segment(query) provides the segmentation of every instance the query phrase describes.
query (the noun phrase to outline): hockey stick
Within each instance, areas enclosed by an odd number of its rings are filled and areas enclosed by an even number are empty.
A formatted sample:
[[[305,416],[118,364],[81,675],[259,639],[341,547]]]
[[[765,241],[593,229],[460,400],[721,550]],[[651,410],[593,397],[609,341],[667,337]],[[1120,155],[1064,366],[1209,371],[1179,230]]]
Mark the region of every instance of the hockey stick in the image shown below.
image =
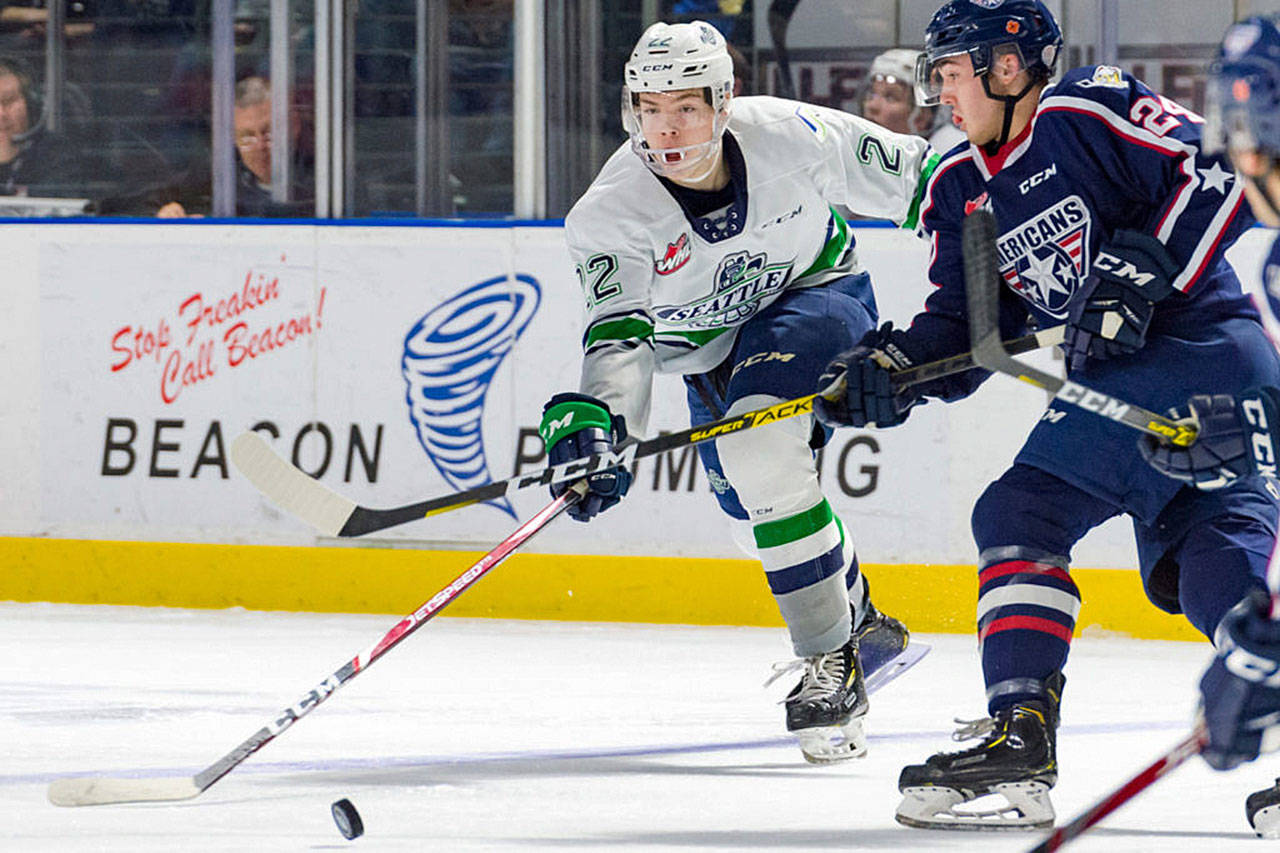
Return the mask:
[[[1204,724],[1201,720],[1189,735],[1150,765],[1067,824],[1054,830],[1051,835],[1027,853],[1048,853],[1059,849],[1082,834],[1136,795],[1201,751],[1207,737]]]
[[[1193,424],[1175,421],[1145,409],[1040,370],[1012,357],[999,338],[999,305],[1001,281],[995,258],[997,232],[994,214],[979,208],[965,218],[963,227],[962,242],[969,326],[973,358],[977,364],[993,371],[1009,375],[1042,389],[1057,398],[1159,438],[1170,444],[1186,447],[1196,439],[1196,428]]]
[[[263,437],[254,431],[241,434],[232,443],[229,454],[236,467],[265,496],[323,534],[338,537],[356,537],[481,502],[498,499],[511,491],[560,482],[617,466],[629,466],[637,460],[810,412],[816,393],[685,430],[626,445],[608,453],[594,455],[424,501],[383,509],[361,506],[327,487],[277,455]],[[901,389],[973,368],[976,363],[969,352],[899,371],[894,377],[894,388]],[[1053,327],[1007,342],[1009,352],[1021,353],[1062,342],[1062,327]],[[843,390],[842,379],[821,393],[829,395]]]
[[[585,494],[586,485],[583,481],[573,485],[522,525],[517,530],[387,632],[373,645],[347,662],[291,706],[282,710],[268,723],[221,758],[192,777],[173,777],[149,779],[106,777],[82,777],[57,780],[48,787],[48,800],[56,806],[77,806],[134,802],[155,802],[187,800],[200,794],[327,699],[340,688],[413,633]]]
[[[1138,774],[1064,826],[1057,829],[1028,853],[1046,853],[1057,850],[1083,833],[1147,787],[1173,770],[1190,757],[1199,753],[1206,744],[1208,735],[1204,719],[1200,717],[1192,731],[1186,738]],[[1266,582],[1272,597],[1271,619],[1277,619],[1277,603],[1280,599],[1280,544],[1272,549],[1266,572]]]

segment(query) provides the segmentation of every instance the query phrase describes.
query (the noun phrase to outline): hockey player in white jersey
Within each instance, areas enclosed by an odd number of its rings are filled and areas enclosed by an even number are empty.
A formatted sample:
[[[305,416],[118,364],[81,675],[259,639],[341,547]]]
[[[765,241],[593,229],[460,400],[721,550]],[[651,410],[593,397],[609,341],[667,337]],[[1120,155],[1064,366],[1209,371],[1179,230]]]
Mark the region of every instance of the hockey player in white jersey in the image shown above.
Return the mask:
[[[869,278],[858,262],[852,232],[832,205],[915,227],[917,191],[936,159],[922,139],[895,134],[853,115],[771,97],[732,98],[732,68],[722,35],[707,23],[655,24],[642,35],[625,67],[622,115],[631,140],[616,151],[566,218],[566,235],[588,308],[580,389],[555,395],[545,407],[540,430],[553,464],[588,455],[646,431],[655,373],[683,374],[694,425],[808,394],[828,359],[875,327],[877,316]],[[906,648],[906,628],[873,608],[848,533],[820,489],[813,453],[831,434],[809,417],[799,417],[699,446],[700,457],[722,509],[747,527],[799,659],[778,672],[801,670],[800,681],[786,699],[786,722],[810,762],[842,760],[865,752],[862,719],[868,706],[862,677]],[[568,512],[584,522],[625,496],[632,474],[616,469],[591,476],[589,494]]]

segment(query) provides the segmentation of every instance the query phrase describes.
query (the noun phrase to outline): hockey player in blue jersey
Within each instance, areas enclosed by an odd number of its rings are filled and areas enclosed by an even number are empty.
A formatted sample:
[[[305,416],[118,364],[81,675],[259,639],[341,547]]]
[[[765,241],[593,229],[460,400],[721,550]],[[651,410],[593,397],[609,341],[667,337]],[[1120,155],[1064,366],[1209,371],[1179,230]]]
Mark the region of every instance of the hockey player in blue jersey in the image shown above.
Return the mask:
[[[1205,149],[1226,151],[1243,180],[1246,197],[1260,223],[1280,229],[1280,29],[1275,18],[1255,17],[1230,27],[1209,77]],[[1202,703],[1209,738],[1202,755],[1217,769],[1229,769],[1280,747],[1280,622],[1269,596],[1260,583],[1218,626],[1215,638],[1217,655],[1200,683]],[[1275,433],[1280,422],[1280,389],[1260,386],[1238,394],[1207,393],[1191,397],[1173,416],[1193,418],[1199,432],[1196,441],[1186,449],[1143,440],[1141,449],[1152,465],[1169,476],[1210,492],[1242,479],[1259,475],[1275,477],[1279,460]],[[1245,280],[1273,344],[1280,348],[1280,236],[1273,243],[1261,276],[1249,275]],[[1247,797],[1246,813],[1256,832],[1267,837],[1280,837],[1280,781]],[[1272,554],[1272,564],[1280,564],[1280,547]]]
[[[928,274],[936,289],[907,329],[880,328],[830,364],[820,383],[846,376],[847,394],[814,407],[827,424],[889,427],[903,422],[923,399],[918,390],[894,394],[888,381],[891,371],[966,350],[969,344],[960,236],[963,217],[980,206],[992,210],[999,224],[998,265],[1007,285],[1001,293],[1001,328],[1007,339],[1031,325],[1066,324],[1067,375],[1082,385],[1161,411],[1206,388],[1235,391],[1280,379],[1280,365],[1223,252],[1250,223],[1241,188],[1226,161],[1201,151],[1202,119],[1113,66],[1079,68],[1049,84],[1062,42],[1059,26],[1040,0],[950,0],[929,23],[916,81],[925,99],[949,105],[971,144],[948,151],[931,177],[922,206],[922,225],[933,244]],[[1068,651],[1081,600],[1068,568],[1073,545],[1092,528],[1119,514],[1133,522],[1144,590],[1156,607],[1186,616],[1206,637],[1262,576],[1276,528],[1276,503],[1255,477],[1213,493],[1201,492],[1162,476],[1145,463],[1127,427],[1058,400],[1053,411],[1034,428],[1008,470],[981,495],[971,514],[979,561],[978,635],[990,718],[966,726],[956,736],[980,739],[974,748],[936,755],[901,772],[899,822],[925,828],[1042,827],[1054,820],[1048,790],[1057,782],[1056,735]],[[970,394],[988,374],[977,369],[926,389],[927,395],[951,401]],[[990,809],[965,804],[989,793],[1008,800]]]

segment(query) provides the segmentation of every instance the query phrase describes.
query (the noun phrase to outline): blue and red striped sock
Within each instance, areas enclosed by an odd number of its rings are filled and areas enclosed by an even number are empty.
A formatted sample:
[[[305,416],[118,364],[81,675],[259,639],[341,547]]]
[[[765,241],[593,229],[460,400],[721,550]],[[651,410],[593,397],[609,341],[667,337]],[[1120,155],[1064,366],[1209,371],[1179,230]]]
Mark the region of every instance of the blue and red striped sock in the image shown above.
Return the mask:
[[[1018,546],[990,548],[982,554],[979,574],[978,633],[990,714],[1022,701],[1045,697],[1045,679],[1064,667],[1081,602],[1078,589],[1068,572],[1066,559]]]

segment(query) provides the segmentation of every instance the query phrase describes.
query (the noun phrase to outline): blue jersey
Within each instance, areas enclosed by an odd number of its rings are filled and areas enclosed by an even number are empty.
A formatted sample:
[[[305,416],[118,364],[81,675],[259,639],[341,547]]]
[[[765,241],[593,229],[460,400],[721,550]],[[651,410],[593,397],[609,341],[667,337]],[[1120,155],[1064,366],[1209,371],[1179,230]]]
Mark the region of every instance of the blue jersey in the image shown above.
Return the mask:
[[[1248,288],[1262,317],[1264,326],[1274,346],[1280,351],[1280,236],[1276,236],[1263,269],[1261,280],[1251,279]]]
[[[1043,92],[1032,122],[993,158],[970,144],[954,148],[943,157],[928,184],[922,207],[922,226],[932,242],[929,277],[937,289],[926,302],[926,311],[915,318],[909,336],[930,359],[966,350],[968,341],[960,235],[962,218],[978,206],[993,210],[1000,229],[997,251],[1000,271],[1008,286],[1002,298],[1002,326],[1006,337],[1018,334],[1029,320],[1040,326],[1062,324],[1090,268],[1091,260],[1117,229],[1137,231],[1157,237],[1183,269],[1173,283],[1177,292],[1157,304],[1148,336],[1172,334],[1231,317],[1256,317],[1223,253],[1252,221],[1233,170],[1222,157],[1206,155],[1199,146],[1203,119],[1114,67],[1076,68]],[[946,387],[941,396],[952,398],[970,392],[984,376],[972,373]]]
[[[1181,268],[1172,282],[1175,292],[1158,302],[1142,350],[1112,359],[1091,359],[1071,376],[1086,386],[1162,413],[1196,393],[1230,393],[1280,380],[1280,363],[1267,343],[1256,312],[1223,254],[1253,221],[1234,171],[1222,157],[1204,154],[1199,143],[1202,119],[1114,67],[1077,68],[1043,91],[1031,123],[993,157],[973,146],[955,147],[943,157],[930,180],[922,204],[922,225],[932,242],[929,275],[936,288],[906,333],[912,357],[932,359],[964,351],[969,343],[960,234],[964,217],[979,206],[991,209],[1000,233],[994,250],[1006,285],[1001,294],[1001,327],[1005,338],[1020,334],[1029,323],[1042,326],[1064,323],[1098,252],[1118,230],[1140,231],[1161,241]],[[1148,466],[1137,451],[1134,432],[1107,419],[1055,400],[1017,455],[1016,461],[1048,472],[1151,525],[1181,486]],[[985,371],[971,371],[928,388],[929,394],[951,400],[968,394],[986,377]]]

